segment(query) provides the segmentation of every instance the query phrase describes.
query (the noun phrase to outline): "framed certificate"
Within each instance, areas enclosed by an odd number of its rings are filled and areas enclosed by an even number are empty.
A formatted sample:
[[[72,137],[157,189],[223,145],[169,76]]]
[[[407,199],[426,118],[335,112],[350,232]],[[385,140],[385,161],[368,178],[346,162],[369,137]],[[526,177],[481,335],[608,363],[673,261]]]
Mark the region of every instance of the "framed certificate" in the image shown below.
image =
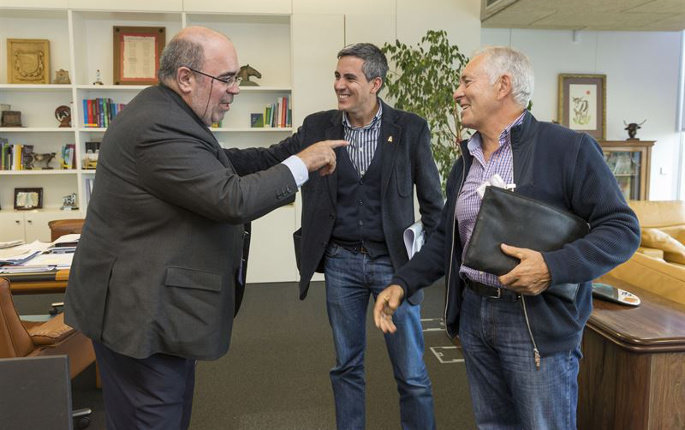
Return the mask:
[[[115,85],[151,85],[157,83],[157,75],[161,53],[165,45],[166,35],[165,27],[133,27],[113,26],[113,80]]]

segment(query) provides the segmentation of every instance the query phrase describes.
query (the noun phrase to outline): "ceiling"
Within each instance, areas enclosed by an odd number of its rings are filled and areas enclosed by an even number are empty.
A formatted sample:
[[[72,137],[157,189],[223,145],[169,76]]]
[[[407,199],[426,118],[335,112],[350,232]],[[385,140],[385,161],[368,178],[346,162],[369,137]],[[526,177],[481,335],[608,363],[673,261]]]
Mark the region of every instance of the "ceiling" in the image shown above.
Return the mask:
[[[482,27],[491,28],[510,28],[578,30],[641,31],[678,31],[685,30],[685,0],[481,0],[481,17]]]

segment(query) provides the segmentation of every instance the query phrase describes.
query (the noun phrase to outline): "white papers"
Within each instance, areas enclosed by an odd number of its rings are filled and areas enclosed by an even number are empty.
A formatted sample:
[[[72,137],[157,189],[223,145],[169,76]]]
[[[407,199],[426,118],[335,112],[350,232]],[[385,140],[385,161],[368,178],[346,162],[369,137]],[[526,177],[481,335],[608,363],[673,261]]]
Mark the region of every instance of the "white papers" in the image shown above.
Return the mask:
[[[406,248],[409,259],[410,259],[420,250],[424,243],[425,239],[425,234],[424,230],[423,225],[421,221],[417,221],[406,229],[403,234],[404,243]]]
[[[75,246],[78,242],[80,238],[80,234],[67,234],[62,236],[61,236],[55,240],[52,244],[52,245],[56,247],[63,246]]]
[[[14,241],[0,242],[0,249],[3,249],[13,247],[24,244],[24,241],[22,240],[12,240]]]
[[[81,236],[77,234],[63,236],[51,243],[46,243],[38,241],[28,244],[5,249],[0,249],[0,273],[15,273],[38,272],[50,271],[58,269],[66,269],[70,268],[73,258],[75,247],[70,245],[75,245]]]
[[[27,244],[5,249],[0,249],[0,264],[21,264],[26,262],[35,256],[48,249],[51,244],[38,241],[35,241],[30,244]]]

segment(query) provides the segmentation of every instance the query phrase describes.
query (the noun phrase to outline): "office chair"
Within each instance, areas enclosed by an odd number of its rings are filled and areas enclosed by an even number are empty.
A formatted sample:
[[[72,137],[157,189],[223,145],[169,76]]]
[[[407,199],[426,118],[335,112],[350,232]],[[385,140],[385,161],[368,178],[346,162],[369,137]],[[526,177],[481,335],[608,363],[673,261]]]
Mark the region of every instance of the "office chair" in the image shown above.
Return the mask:
[[[48,221],[48,225],[51,231],[51,241],[54,241],[61,236],[67,234],[80,234],[83,227],[84,219],[61,219],[57,220]]]
[[[91,340],[79,332],[64,323],[64,314],[61,313],[45,322],[38,322],[22,321],[17,313],[11,294],[9,281],[5,278],[0,278],[0,358],[13,358],[64,355],[69,356],[69,374],[72,379],[79,374],[95,361],[95,356]],[[79,410],[74,412],[75,417],[86,417],[90,414],[90,410]],[[81,428],[87,424],[87,420],[79,419]]]

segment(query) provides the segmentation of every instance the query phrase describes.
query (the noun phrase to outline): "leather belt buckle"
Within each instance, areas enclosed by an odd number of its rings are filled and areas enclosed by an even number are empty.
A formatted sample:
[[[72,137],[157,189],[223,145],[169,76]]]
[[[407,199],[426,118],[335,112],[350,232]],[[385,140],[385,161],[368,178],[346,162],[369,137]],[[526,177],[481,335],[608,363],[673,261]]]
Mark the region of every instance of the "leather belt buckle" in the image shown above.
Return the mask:
[[[502,297],[502,288],[492,287],[496,289],[497,293],[496,295],[490,295],[484,296],[488,298],[499,299]]]

